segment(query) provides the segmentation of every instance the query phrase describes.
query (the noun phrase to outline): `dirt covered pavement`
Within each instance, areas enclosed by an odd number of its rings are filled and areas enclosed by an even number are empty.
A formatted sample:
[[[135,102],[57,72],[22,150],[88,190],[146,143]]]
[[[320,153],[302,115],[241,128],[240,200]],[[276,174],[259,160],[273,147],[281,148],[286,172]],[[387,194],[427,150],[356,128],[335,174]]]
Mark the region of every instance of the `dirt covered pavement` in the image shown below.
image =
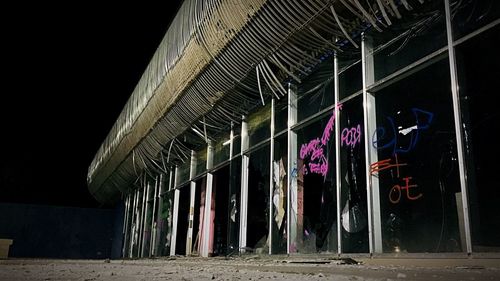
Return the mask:
[[[315,259],[311,258],[284,258],[251,256],[227,259],[217,258],[204,259],[200,258],[175,258],[131,260],[58,260],[21,259],[0,260],[0,280],[10,281],[31,280],[49,281],[76,280],[80,281],[135,280],[312,280],[334,280],[343,281],[382,280],[386,281],[395,280],[476,280],[480,281],[493,280],[500,280],[500,263],[498,259],[482,260],[460,259],[451,260],[371,259],[341,260],[330,258]]]

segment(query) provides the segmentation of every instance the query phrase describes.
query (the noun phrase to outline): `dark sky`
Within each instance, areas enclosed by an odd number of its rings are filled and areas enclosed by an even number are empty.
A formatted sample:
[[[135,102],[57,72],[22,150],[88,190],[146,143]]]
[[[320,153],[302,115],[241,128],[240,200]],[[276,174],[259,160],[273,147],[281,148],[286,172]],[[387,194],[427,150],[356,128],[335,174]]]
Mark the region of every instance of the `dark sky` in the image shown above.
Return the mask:
[[[96,152],[115,121],[159,44],[182,1],[122,1],[114,5],[83,1],[48,7],[46,3],[35,6],[24,4],[4,11],[12,16],[12,20],[2,19],[2,50],[2,88],[0,114],[2,125],[1,131],[0,178],[0,202],[7,202],[88,207],[99,207],[88,192],[86,184],[87,169]]]

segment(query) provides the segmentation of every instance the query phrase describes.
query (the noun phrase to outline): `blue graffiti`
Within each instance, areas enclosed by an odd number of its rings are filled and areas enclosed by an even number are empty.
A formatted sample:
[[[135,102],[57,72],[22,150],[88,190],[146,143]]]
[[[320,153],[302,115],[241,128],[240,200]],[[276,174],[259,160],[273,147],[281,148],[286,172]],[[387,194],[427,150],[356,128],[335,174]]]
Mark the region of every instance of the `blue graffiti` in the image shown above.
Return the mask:
[[[379,150],[390,148],[392,148],[392,155],[404,153],[407,153],[414,149],[419,140],[420,132],[429,129],[434,117],[434,113],[417,108],[412,108],[411,111],[415,119],[415,125],[407,128],[396,127],[393,117],[386,117],[390,126],[388,130],[383,126],[377,127],[372,137],[372,143],[373,147]],[[410,140],[407,147],[403,148],[398,140],[400,134],[404,136],[410,134]]]

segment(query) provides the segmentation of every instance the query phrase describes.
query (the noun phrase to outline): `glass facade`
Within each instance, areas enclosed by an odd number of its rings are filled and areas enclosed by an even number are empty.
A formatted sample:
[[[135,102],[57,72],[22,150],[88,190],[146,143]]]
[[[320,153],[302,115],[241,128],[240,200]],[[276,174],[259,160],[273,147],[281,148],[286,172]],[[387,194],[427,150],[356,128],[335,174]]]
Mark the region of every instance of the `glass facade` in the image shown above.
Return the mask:
[[[498,55],[497,40],[500,36],[500,25],[494,27],[479,34],[474,38],[456,46],[456,52],[460,93],[462,126],[464,127],[464,139],[467,169],[467,179],[471,220],[472,243],[473,251],[482,252],[500,252],[500,205],[498,201],[500,191],[496,186],[496,181],[494,176],[496,169],[496,160],[500,154],[500,150],[492,133],[499,128],[500,120],[500,115],[497,108],[500,103],[500,98],[497,92],[498,77],[500,77],[500,56]],[[498,1],[493,1],[495,6]]]
[[[297,131],[297,152],[298,156],[297,177],[297,235],[296,252],[301,253],[330,252],[337,252],[336,178],[334,127],[335,113],[329,113],[328,115]]]
[[[472,1],[450,1],[450,17],[446,16],[445,1],[433,1],[418,13],[402,10],[402,20],[396,20],[382,32],[367,30],[358,49],[328,57],[297,83],[291,80],[289,95],[271,102],[266,96],[265,106],[258,106],[233,125],[232,144],[230,130],[221,131],[212,149],[202,148],[196,152],[196,173],[192,173],[189,160],[182,164],[159,191],[144,193],[144,186],[131,192],[126,199],[126,218],[124,255],[131,257],[144,256],[151,250],[159,256],[171,254],[213,256],[227,256],[246,253],[270,254],[382,254],[397,255],[429,253],[469,255],[475,253],[500,253],[500,204],[496,204],[500,195],[493,176],[500,153],[493,135],[500,122],[496,107],[500,101],[495,87],[500,76],[500,58],[496,46],[500,33],[500,8],[494,0]],[[148,240],[154,231],[156,237]]]
[[[384,252],[453,252],[462,251],[462,244],[466,237],[460,237],[458,218],[461,210],[457,201],[461,198],[453,115],[448,58],[445,56],[432,64],[405,78],[382,89],[375,94],[376,130],[369,132],[371,149],[376,150],[376,157],[370,164],[370,175],[377,179],[379,191],[382,235]],[[425,81],[433,81],[432,85]]]
[[[341,245],[342,252],[349,253],[369,253],[368,230],[368,209],[365,168],[366,164],[364,136],[364,122],[362,96],[359,95],[348,101],[343,103],[340,112],[340,126],[339,130],[340,134],[340,178],[341,186],[340,199]]]

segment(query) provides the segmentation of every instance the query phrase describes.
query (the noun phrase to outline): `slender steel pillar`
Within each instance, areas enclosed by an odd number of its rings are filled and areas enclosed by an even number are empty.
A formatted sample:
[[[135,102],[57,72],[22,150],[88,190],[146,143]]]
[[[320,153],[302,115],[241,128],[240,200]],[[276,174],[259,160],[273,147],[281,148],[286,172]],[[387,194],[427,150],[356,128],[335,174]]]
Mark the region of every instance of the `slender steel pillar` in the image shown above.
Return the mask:
[[[342,208],[341,203],[341,165],[340,155],[341,147],[340,138],[341,134],[340,129],[340,111],[338,105],[340,101],[338,71],[338,58],[335,52],[334,59],[334,99],[336,108],[335,113],[338,116],[335,116],[335,140],[336,176],[336,203],[337,231],[337,253],[340,255],[342,252],[342,235],[341,212]]]
[[[202,251],[201,255],[204,257],[208,257],[210,253],[209,252],[210,245],[211,223],[212,194],[213,184],[213,173],[210,171],[213,167],[213,161],[214,149],[212,143],[209,141],[207,148],[207,160],[206,164],[207,174],[205,192],[205,199],[204,216],[202,242]]]
[[[179,201],[180,191],[178,188],[179,174],[179,167],[177,166],[175,167],[174,184],[173,188],[175,188],[174,195],[174,205],[173,212],[172,231],[171,242],[170,255],[173,256],[175,255],[176,247],[177,228],[178,224]]]
[[[193,180],[196,174],[196,154],[194,150],[191,151],[190,174],[190,206],[189,210],[188,229],[186,243],[186,256],[192,255],[193,237],[194,212],[195,202],[196,186],[196,182]]]
[[[243,116],[241,126],[241,145],[242,165],[241,178],[240,217],[239,249],[242,254],[245,250],[247,239],[247,224],[248,202],[248,170],[249,160],[248,156],[244,154],[244,151],[248,149],[249,145],[248,127],[247,126],[246,118],[247,117]]]
[[[465,153],[463,139],[462,122],[461,118],[460,103],[457,69],[455,53],[455,48],[453,44],[453,39],[452,22],[450,8],[450,0],[444,0],[445,7],[447,36],[449,55],[449,61],[451,82],[451,86],[455,127],[455,134],[457,146],[457,151],[461,189],[461,197],[463,209],[462,208],[464,223],[467,255],[472,253],[472,242],[471,235],[469,206],[467,184],[467,176],[466,172],[467,170],[465,162]]]
[[[269,216],[268,220],[269,224],[268,235],[268,254],[271,255],[272,253],[272,236],[273,214],[273,190],[274,182],[273,178],[274,174],[274,145],[275,123],[275,101],[274,96],[271,101],[270,118],[270,170],[269,177],[270,175],[269,182],[269,213],[268,211]]]
[[[287,193],[287,254],[294,253],[296,252],[297,238],[297,179],[298,172],[297,159],[297,134],[290,128],[297,123],[297,91],[295,85],[288,83],[288,105],[287,140],[287,155],[288,160],[287,167],[288,165],[287,180],[288,184]]]

